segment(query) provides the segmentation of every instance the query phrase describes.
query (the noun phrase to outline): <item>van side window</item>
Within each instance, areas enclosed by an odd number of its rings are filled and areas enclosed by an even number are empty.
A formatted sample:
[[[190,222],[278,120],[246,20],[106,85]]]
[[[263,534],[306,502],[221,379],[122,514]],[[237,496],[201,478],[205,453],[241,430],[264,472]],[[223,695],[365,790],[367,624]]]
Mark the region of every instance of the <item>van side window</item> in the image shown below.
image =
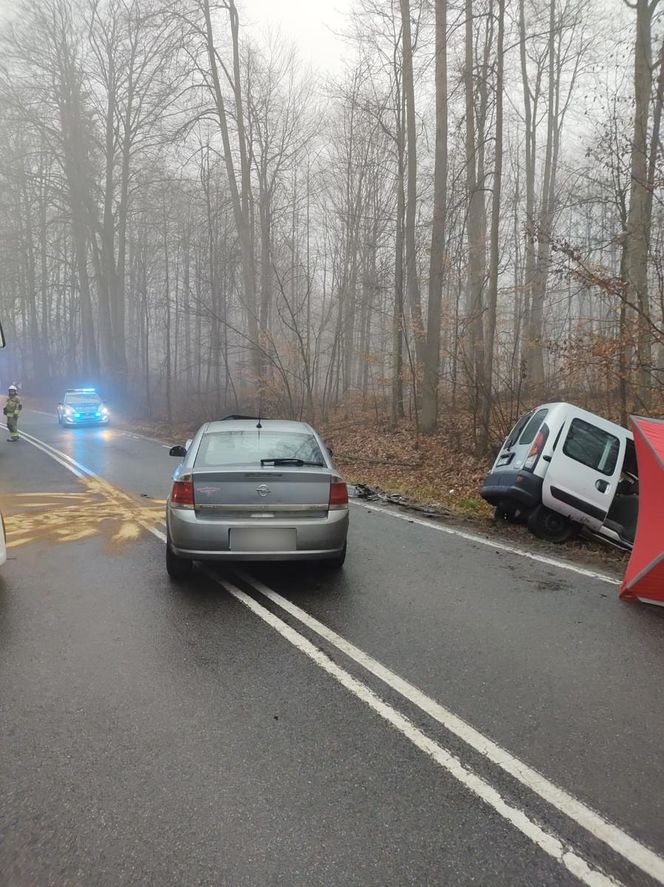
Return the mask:
[[[526,426],[519,440],[519,445],[528,445],[532,444],[538,431],[548,412],[548,409],[541,409],[534,414]]]
[[[564,444],[563,451],[565,455],[591,468],[609,476],[613,474],[616,467],[620,446],[618,438],[579,418],[574,418],[572,422]]]

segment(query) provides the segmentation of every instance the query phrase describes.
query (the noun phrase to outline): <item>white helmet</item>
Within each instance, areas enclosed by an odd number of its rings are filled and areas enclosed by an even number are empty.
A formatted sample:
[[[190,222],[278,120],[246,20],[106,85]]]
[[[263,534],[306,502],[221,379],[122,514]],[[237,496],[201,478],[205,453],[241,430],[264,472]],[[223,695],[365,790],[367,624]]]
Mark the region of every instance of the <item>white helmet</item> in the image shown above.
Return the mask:
[[[17,392],[17,387],[14,385],[10,385],[8,389],[9,394],[13,394],[12,393],[16,394]]]

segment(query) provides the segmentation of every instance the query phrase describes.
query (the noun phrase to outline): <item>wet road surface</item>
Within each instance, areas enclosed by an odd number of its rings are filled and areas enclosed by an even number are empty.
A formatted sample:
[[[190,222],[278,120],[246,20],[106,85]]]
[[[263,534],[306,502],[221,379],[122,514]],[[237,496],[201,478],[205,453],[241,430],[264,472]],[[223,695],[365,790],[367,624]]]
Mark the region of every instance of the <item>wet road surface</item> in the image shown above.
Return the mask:
[[[50,415],[27,412],[22,427],[40,448],[26,441],[0,449],[1,500],[14,546],[0,576],[0,882],[11,885],[201,884],[250,885],[650,884],[664,881],[664,767],[660,750],[664,727],[664,612],[619,603],[615,584],[354,504],[347,567],[337,576],[312,566],[198,570],[185,584],[170,584],[164,569],[162,506],[175,463],[161,444],[113,428],[61,430]]]

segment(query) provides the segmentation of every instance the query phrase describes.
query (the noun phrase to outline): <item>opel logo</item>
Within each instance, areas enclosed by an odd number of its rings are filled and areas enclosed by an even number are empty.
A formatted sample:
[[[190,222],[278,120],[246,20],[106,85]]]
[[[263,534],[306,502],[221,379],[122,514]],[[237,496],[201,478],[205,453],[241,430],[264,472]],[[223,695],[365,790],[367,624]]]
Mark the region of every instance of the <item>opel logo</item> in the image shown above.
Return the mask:
[[[270,488],[266,484],[262,484],[257,487],[256,491],[260,497],[264,497],[268,496],[271,492]]]

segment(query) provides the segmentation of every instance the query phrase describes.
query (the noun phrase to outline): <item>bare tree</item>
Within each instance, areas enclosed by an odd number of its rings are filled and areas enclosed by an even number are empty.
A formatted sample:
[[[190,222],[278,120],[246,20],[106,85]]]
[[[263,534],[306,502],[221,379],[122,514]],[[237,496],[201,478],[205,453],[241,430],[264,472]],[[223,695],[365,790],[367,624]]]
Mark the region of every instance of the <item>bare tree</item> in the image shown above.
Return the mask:
[[[648,194],[648,131],[652,85],[651,61],[652,19],[660,0],[638,0],[626,4],[636,10],[636,35],[634,61],[634,118],[631,157],[631,183],[626,235],[624,243],[626,280],[629,297],[638,307],[638,395],[642,405],[647,409],[651,399],[651,379],[652,357],[649,326],[650,308],[648,289],[648,237],[650,225],[649,214],[650,204]]]
[[[435,0],[435,41],[436,135],[434,169],[434,192],[429,274],[429,283],[426,348],[422,392],[422,430],[429,433],[436,429],[438,416],[438,394],[440,361],[442,291],[445,272],[446,252],[448,145],[447,21],[447,0]]]

